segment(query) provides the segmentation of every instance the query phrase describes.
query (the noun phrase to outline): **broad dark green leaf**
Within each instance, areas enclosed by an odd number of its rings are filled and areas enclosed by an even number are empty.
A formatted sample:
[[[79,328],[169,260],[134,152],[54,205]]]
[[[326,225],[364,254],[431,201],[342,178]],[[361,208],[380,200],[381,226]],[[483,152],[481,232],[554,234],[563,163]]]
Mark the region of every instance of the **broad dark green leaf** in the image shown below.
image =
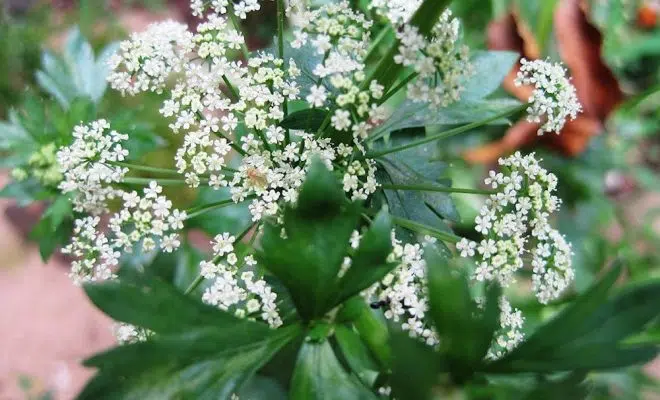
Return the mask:
[[[99,368],[99,372],[87,385],[78,399],[136,399],[167,398],[228,399],[235,393],[240,391],[242,384],[248,380],[285,345],[299,334],[300,328],[295,325],[273,331],[262,325],[243,320],[221,325],[190,329],[183,333],[155,337],[146,342],[121,346],[93,357],[85,362],[86,366]]]
[[[182,333],[194,328],[201,328],[209,326],[227,326],[236,323],[237,319],[231,315],[220,311],[216,308],[202,303],[190,297],[186,296],[169,284],[152,275],[145,275],[129,270],[122,270],[121,280],[116,280],[86,285],[85,290],[94,304],[113,319],[142,327],[158,333]],[[268,329],[264,324],[263,328]]]
[[[348,253],[349,241],[352,232],[356,227],[360,217],[359,207],[353,204],[341,205],[347,200],[335,176],[317,158],[310,169],[300,192],[297,207],[285,209],[283,229],[286,237],[282,237],[282,227],[270,223],[266,225],[261,243],[262,250],[257,253],[262,265],[281,281],[288,290],[300,315],[307,320],[321,316],[336,304],[338,275],[344,258]]]
[[[330,345],[326,340],[320,343],[312,342],[305,342],[300,350],[291,385],[290,400],[312,400],[316,399],[333,400],[357,399],[355,400],[377,399],[377,397],[354,376],[349,375],[342,367],[335,355]]]
[[[576,338],[574,333],[582,331],[582,324],[587,316],[595,312],[604,302],[610,289],[622,271],[618,261],[600,281],[563,310],[555,317],[540,327],[519,346],[496,364],[505,364],[510,359],[533,357],[537,354],[560,346]]]
[[[379,319],[361,296],[355,296],[344,304],[338,314],[338,321],[345,322],[353,324],[361,339],[373,355],[380,366],[382,370],[391,368],[391,352],[389,344],[390,338],[388,328],[382,319]]]
[[[280,126],[286,129],[303,130],[307,132],[315,132],[319,130],[328,115],[328,111],[324,109],[316,108],[306,109],[295,112],[289,115],[280,122]]]
[[[344,325],[335,326],[335,337],[345,359],[353,372],[358,376],[360,380],[368,386],[372,387],[379,373],[379,367],[373,356],[356,331]]]
[[[487,288],[485,309],[481,311],[471,296],[465,269],[458,267],[452,267],[446,257],[428,245],[425,249],[425,256],[427,261],[430,314],[439,335],[442,339],[440,345],[440,351],[446,355],[452,366],[452,374],[459,376],[473,373],[475,368],[482,362],[492,342],[494,333],[499,326],[499,308],[498,301],[501,292],[496,285]]]
[[[625,344],[624,339],[633,334],[637,333],[660,314],[656,307],[650,306],[649,301],[655,304],[660,287],[658,282],[649,282],[645,284],[632,286],[606,302],[607,293],[621,272],[621,267],[617,264],[607,273],[605,277],[551,320],[537,329],[528,339],[506,356],[487,368],[492,371],[543,372],[580,370],[598,370],[619,368],[646,362],[655,357],[658,352],[657,346],[643,343],[631,345]]]
[[[440,374],[446,367],[443,363],[441,357],[431,348],[418,340],[411,338],[404,332],[393,331],[391,341],[393,356],[393,361],[391,381],[392,390],[395,398],[403,400],[426,400],[432,398],[432,389],[439,382]]]

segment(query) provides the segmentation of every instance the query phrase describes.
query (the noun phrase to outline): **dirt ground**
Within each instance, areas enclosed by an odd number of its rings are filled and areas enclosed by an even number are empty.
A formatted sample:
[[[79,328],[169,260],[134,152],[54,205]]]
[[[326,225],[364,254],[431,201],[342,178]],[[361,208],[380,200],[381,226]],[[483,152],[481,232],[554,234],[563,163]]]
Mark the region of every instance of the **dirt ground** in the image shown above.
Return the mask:
[[[19,378],[24,375],[34,383],[34,393],[51,390],[57,399],[72,399],[93,372],[82,367],[79,363],[86,357],[114,344],[114,339],[111,330],[112,322],[90,303],[81,289],[73,286],[66,274],[67,266],[61,261],[54,260],[44,265],[39,257],[37,249],[32,245],[25,243],[21,236],[4,216],[8,203],[0,200],[0,292],[0,400],[16,400],[28,398],[19,385]],[[0,179],[0,186],[4,185],[3,179]]]

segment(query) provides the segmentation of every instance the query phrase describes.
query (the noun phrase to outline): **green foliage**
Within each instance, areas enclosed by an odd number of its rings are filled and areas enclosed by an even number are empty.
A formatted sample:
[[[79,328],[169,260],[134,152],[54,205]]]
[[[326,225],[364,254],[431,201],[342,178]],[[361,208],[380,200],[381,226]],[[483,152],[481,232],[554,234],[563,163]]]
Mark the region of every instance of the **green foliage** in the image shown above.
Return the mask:
[[[261,263],[286,286],[291,295],[300,316],[305,320],[321,317],[341,302],[356,294],[384,276],[393,266],[385,261],[391,250],[389,235],[391,223],[386,212],[380,212],[365,235],[364,240],[354,254],[353,264],[345,276],[339,277],[344,257],[348,255],[349,240],[361,214],[359,206],[347,203],[342,189],[333,175],[318,159],[309,170],[307,179],[302,187],[297,208],[286,210],[284,218],[285,236],[282,235],[281,228],[273,224],[267,224],[261,243],[262,249],[258,254]]]
[[[64,109],[69,108],[72,102],[77,98],[85,97],[97,104],[103,96],[107,85],[106,78],[109,72],[108,59],[118,48],[118,44],[111,44],[104,48],[96,59],[91,44],[85,40],[78,28],[74,27],[68,33],[63,53],[61,57],[46,51],[42,54],[42,69],[36,72],[36,78],[38,83],[44,91],[54,97]]]

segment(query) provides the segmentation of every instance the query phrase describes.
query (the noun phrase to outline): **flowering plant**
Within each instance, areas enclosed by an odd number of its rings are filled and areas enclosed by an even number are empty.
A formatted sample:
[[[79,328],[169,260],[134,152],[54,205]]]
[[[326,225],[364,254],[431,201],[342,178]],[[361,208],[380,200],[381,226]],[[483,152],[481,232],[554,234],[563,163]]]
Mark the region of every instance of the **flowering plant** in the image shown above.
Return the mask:
[[[491,96],[517,57],[503,52],[470,53],[460,40],[460,26],[442,0],[373,2],[369,5],[379,24],[344,1],[310,9],[300,2],[277,0],[278,34],[273,49],[249,52],[239,20],[260,9],[258,0],[191,1],[193,14],[203,19],[194,33],[175,21],[160,22],[122,42],[110,61],[110,87],[129,97],[151,92],[163,97],[159,112],[179,139],[176,152],[166,167],[146,164],[128,149],[129,136],[104,118],[76,126],[70,141],[55,154],[60,173],[55,186],[70,201],[75,219],[70,243],[62,251],[72,257],[71,276],[75,284],[83,284],[94,303],[119,322],[115,330],[121,346],[85,361],[99,370],[80,398],[230,398],[250,396],[309,398],[428,398],[437,389],[493,392],[513,390],[496,375],[536,373],[549,376],[524,388],[531,393],[547,385],[582,391],[583,371],[627,366],[653,358],[656,348],[648,343],[624,344],[623,340],[640,331],[658,312],[646,306],[631,317],[625,305],[638,296],[650,296],[657,284],[633,288],[606,302],[607,291],[619,274],[616,266],[601,282],[527,337],[523,312],[512,305],[506,289],[530,274],[532,291],[541,305],[559,299],[572,282],[571,245],[552,224],[552,214],[562,205],[555,193],[558,180],[531,155],[515,154],[503,159],[485,181],[486,190],[457,188],[441,178],[445,166],[435,156],[433,142],[526,113],[530,121],[542,123],[538,133],[559,132],[566,121],[581,112],[574,90],[562,67],[543,61],[524,62],[516,84],[534,87],[528,105]],[[450,224],[459,218],[449,195],[465,193],[487,196],[468,238],[453,234]],[[211,256],[202,255],[188,243],[187,229],[202,226],[213,235]],[[171,186],[199,190],[198,203],[190,208],[179,207]],[[623,330],[607,330],[612,318],[632,318]],[[226,230],[227,210],[246,215]],[[291,45],[285,45],[285,22],[291,21]],[[437,133],[426,133],[426,127],[454,125]],[[422,373],[411,374],[413,363],[422,363]],[[185,264],[168,271],[166,264]],[[599,328],[603,335],[585,335]]]

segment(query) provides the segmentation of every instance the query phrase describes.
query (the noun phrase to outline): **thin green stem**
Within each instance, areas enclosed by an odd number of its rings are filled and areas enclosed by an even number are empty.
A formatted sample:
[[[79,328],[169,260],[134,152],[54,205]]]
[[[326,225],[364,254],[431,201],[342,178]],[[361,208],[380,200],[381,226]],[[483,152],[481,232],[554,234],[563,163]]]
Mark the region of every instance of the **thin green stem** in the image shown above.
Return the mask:
[[[404,145],[388,148],[377,151],[369,151],[366,155],[358,157],[358,159],[371,158],[376,158],[385,155],[405,150],[434,141],[447,138],[488,124],[499,119],[515,114],[527,108],[527,105],[512,108],[488,118],[442,132],[413,141]]]
[[[195,279],[188,287],[184,292],[184,295],[188,295],[198,287],[204,279],[205,278],[201,275],[198,275]]]
[[[110,161],[109,164],[122,167],[128,168],[132,170],[157,173],[173,175],[181,176],[182,174],[175,170],[171,169],[141,165],[131,163],[114,161]]]
[[[412,185],[402,185],[384,184],[380,187],[387,190],[398,190],[421,191],[435,192],[452,193],[474,194],[485,195],[489,195],[497,192],[490,190],[481,190],[477,189],[461,188],[445,187],[433,185],[424,184]]]
[[[205,213],[206,212],[225,207],[239,203],[235,202],[231,199],[223,200],[201,206],[191,208],[186,211],[187,216],[186,220],[189,220]],[[249,200],[254,198],[256,196],[252,195],[245,198],[245,200]]]
[[[461,240],[461,237],[447,232],[441,231],[435,228],[406,219],[398,217],[392,216],[393,223],[407,229],[415,231],[422,234],[426,234],[434,237],[440,240],[451,243],[456,243]]]
[[[417,72],[413,72],[405,78],[399,82],[399,83],[380,99],[379,100],[379,105],[384,103],[395,94],[404,87],[412,80],[418,76],[419,75]]]
[[[151,182],[155,182],[162,186],[185,185],[186,183],[184,179],[171,179],[153,178],[131,177],[125,177],[122,182],[127,184],[142,185],[147,185]],[[209,181],[205,179],[201,181],[205,183]]]
[[[239,99],[239,95],[235,88],[226,76],[227,75],[223,75],[222,78],[226,85],[230,91],[235,100]]]
[[[278,57],[282,60],[284,60],[284,39],[285,19],[286,17],[284,0],[277,0],[277,27],[278,49]],[[283,109],[284,117],[288,116],[288,100],[285,95],[283,105]],[[290,132],[288,128],[285,131],[285,140],[286,144],[290,144]],[[282,67],[283,70],[285,65],[283,62]]]

